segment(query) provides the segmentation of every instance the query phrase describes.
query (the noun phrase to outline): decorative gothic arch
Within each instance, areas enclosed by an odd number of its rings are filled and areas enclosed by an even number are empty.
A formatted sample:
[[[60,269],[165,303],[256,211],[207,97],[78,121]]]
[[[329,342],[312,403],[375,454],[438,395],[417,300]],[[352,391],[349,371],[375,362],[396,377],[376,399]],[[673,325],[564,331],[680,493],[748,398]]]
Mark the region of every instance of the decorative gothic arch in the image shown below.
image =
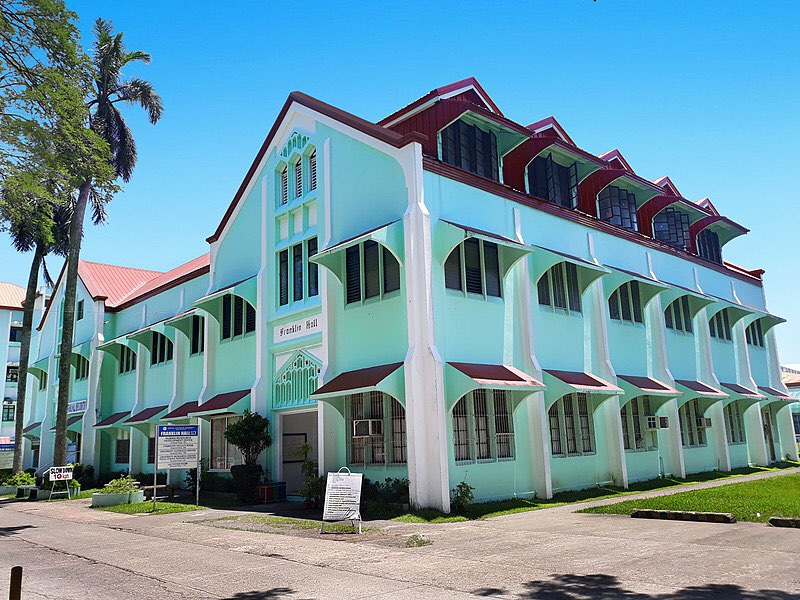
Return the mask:
[[[310,396],[317,390],[322,363],[316,357],[304,350],[296,350],[275,375],[273,403],[275,407],[287,407],[316,403]]]

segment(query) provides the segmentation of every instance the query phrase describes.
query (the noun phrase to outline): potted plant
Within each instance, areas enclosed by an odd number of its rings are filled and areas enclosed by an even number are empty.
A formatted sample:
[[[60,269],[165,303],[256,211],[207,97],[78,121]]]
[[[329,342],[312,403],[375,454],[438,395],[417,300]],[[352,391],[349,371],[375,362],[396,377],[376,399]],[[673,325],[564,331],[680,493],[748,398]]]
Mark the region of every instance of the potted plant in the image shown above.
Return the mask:
[[[132,504],[144,501],[144,491],[139,489],[139,483],[128,475],[123,475],[113,480],[104,486],[103,490],[92,494],[92,507],[107,506],[112,506],[122,504]]]
[[[245,410],[242,419],[231,423],[224,432],[226,441],[235,446],[242,452],[244,464],[231,466],[231,475],[237,487],[240,501],[247,503],[256,501],[257,496],[257,488],[262,479],[264,471],[262,466],[256,462],[261,453],[272,445],[272,440],[269,430],[269,420],[257,413]]]
[[[301,445],[298,449],[298,454],[303,456],[304,460],[300,470],[305,477],[305,480],[300,489],[301,495],[304,497],[306,508],[319,508],[325,495],[326,485],[326,481],[325,477],[319,475],[317,462],[308,458],[312,448],[308,443]]]

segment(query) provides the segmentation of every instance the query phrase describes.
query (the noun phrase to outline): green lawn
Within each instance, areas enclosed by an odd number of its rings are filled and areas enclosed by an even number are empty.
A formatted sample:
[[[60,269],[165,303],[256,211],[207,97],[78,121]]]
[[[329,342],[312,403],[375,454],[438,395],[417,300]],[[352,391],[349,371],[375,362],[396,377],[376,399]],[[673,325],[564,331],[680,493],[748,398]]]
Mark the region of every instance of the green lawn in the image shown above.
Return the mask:
[[[396,521],[408,523],[446,523],[489,518],[509,514],[556,507],[563,505],[628,495],[647,491],[670,488],[695,483],[733,478],[755,473],[768,472],[800,466],[798,463],[789,462],[769,467],[750,467],[735,469],[729,472],[714,471],[688,475],[686,479],[662,478],[630,484],[627,490],[609,486],[603,486],[584,490],[559,493],[549,500],[531,499],[512,499],[472,504],[465,515],[446,514],[433,510],[412,511],[401,515],[367,515],[371,518],[391,518]]]
[[[600,514],[630,514],[633,509],[644,509],[731,513],[740,521],[765,522],[772,516],[800,518],[800,474],[792,474],[766,479],[739,483],[702,490],[697,490],[661,497],[626,501],[609,505],[584,509],[578,512]]]
[[[241,516],[227,517],[213,520],[216,522],[224,522],[249,521],[280,528],[314,530],[319,530],[321,526],[321,522],[316,520],[300,518],[282,517],[267,515],[255,515],[250,514]],[[326,523],[325,528],[325,533],[352,533],[358,531],[358,527],[347,523]],[[362,528],[363,531],[368,531],[368,528]]]
[[[153,501],[142,502],[105,507],[97,507],[98,510],[126,514],[165,514],[203,510],[205,507],[173,502],[157,502],[157,507],[155,513],[153,510]]]

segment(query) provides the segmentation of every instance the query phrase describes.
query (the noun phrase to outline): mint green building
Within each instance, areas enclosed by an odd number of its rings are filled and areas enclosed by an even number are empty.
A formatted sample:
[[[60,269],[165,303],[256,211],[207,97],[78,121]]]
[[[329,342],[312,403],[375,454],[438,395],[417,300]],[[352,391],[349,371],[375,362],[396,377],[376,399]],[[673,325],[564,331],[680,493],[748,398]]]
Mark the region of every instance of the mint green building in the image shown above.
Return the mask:
[[[75,458],[101,471],[152,471],[154,427],[159,423],[200,423],[203,453],[213,470],[225,474],[242,456],[224,443],[223,429],[247,408],[269,417],[275,443],[261,458],[272,479],[286,481],[290,495],[301,486],[297,447],[308,442],[325,471],[345,466],[374,480],[409,478],[412,504],[449,510],[451,489],[462,480],[474,487],[477,500],[538,495],[611,483],[623,487],[637,480],[797,459],[789,396],[781,380],[773,327],[784,321],[768,312],[761,274],[723,261],[723,246],[748,230],[720,214],[710,200],[687,201],[669,178],[650,181],[635,173],[618,150],[597,156],[580,149],[552,116],[525,127],[506,118],[476,80],[468,79],[433,91],[375,125],[301,93],[291,93],[209,242],[209,253],[166,273],[84,262],[80,270],[69,431]],[[47,468],[52,452],[62,288],[59,281],[40,325],[26,437],[40,446],[38,468]]]

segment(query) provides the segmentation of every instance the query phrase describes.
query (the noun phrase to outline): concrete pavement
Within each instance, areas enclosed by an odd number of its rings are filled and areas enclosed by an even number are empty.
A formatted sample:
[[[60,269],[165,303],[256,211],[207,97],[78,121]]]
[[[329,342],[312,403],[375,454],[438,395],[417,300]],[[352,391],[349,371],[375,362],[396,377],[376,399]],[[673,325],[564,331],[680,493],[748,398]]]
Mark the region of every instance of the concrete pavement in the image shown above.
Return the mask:
[[[85,500],[55,503],[16,503],[0,505],[0,572],[4,574],[0,597],[4,592],[10,565],[21,564],[25,567],[24,598],[230,598],[254,600],[258,598],[460,598],[481,596],[504,598],[681,598],[800,598],[800,531],[743,523],[732,525],[633,520],[626,517],[576,514],[572,511],[589,503],[510,515],[484,521],[435,525],[385,523],[388,533],[403,535],[419,532],[432,541],[431,546],[408,548],[362,542],[350,543],[323,537],[303,538],[289,535],[222,529],[205,521],[242,512],[211,510],[160,516],[129,516],[90,510]]]

